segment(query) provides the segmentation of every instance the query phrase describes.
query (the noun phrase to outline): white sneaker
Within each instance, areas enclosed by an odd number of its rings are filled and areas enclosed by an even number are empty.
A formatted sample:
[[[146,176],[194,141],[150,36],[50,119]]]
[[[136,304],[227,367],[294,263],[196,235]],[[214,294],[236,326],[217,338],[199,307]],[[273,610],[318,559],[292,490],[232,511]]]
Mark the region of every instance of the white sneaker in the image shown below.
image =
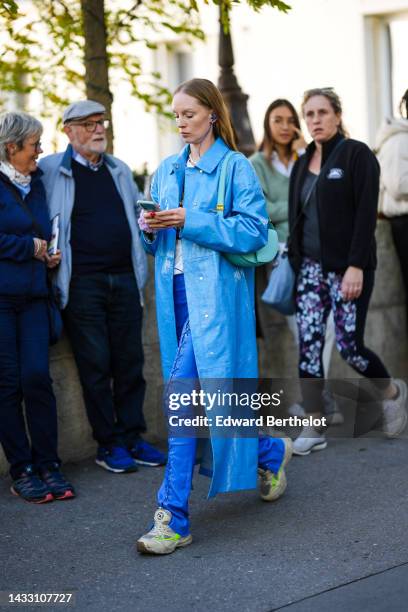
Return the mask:
[[[280,468],[277,474],[276,474],[269,470],[265,470],[261,468],[258,468],[258,472],[260,479],[260,497],[265,501],[274,501],[281,497],[285,491],[287,486],[287,481],[284,468],[290,460],[292,456],[292,450],[293,444],[291,438],[283,438],[285,449],[283,460]]]
[[[324,450],[327,446],[327,442],[325,436],[320,434],[311,426],[307,426],[302,429],[302,431],[298,437],[293,443],[293,454],[302,456],[310,454],[313,451]]]
[[[297,416],[301,418],[305,417],[306,415],[305,411],[302,405],[298,403],[295,403],[290,406],[289,407],[287,411],[289,415],[293,416]]]
[[[340,410],[338,405],[330,391],[324,390],[322,394],[324,403],[323,415],[327,417],[327,421],[329,425],[340,425],[344,423],[344,416]],[[305,411],[302,405],[298,403],[294,403],[289,407],[287,411],[289,415],[298,417],[302,418],[307,416]]]
[[[396,437],[405,429],[407,422],[407,385],[402,379],[394,379],[392,381],[399,391],[399,396],[395,399],[383,400],[383,430],[387,437]]]
[[[169,554],[175,551],[176,548],[189,545],[192,541],[192,537],[190,534],[184,537],[179,535],[168,526],[172,518],[172,513],[162,508],[156,510],[154,517],[154,525],[152,529],[138,540],[136,544],[138,552],[142,553],[161,554]]]

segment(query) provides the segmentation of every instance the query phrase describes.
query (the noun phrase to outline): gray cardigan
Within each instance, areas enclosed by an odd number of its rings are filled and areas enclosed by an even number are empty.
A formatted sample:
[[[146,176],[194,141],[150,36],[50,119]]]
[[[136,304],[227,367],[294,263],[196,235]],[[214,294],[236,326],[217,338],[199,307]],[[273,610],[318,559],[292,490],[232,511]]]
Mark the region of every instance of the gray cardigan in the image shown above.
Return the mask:
[[[70,241],[71,225],[71,216],[74,203],[75,191],[75,184],[71,167],[73,149],[69,144],[65,152],[50,155],[40,160],[39,165],[43,173],[42,180],[45,186],[50,217],[60,214],[60,224],[59,247],[62,253],[62,258],[53,281],[57,288],[60,305],[63,309],[67,305],[69,296],[69,288],[72,270],[72,261]],[[135,203],[140,196],[129,167],[119,159],[110,155],[104,154],[105,163],[113,178],[116,187],[123,201],[132,237],[132,263],[142,305],[143,303],[142,291],[147,279],[147,265],[146,256],[141,241],[137,221],[138,211]]]

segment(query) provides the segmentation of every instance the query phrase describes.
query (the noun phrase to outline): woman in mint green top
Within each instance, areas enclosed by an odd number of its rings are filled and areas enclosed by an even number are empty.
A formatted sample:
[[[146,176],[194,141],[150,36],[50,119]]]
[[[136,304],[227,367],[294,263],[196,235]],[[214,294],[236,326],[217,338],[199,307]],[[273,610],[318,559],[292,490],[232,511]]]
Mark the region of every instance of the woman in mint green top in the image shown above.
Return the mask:
[[[266,201],[268,215],[276,230],[281,243],[285,243],[288,235],[288,202],[289,178],[294,163],[299,155],[303,153],[306,145],[301,133],[298,114],[292,104],[287,99],[277,99],[270,104],[265,114],[264,123],[264,135],[259,150],[250,158],[260,181]]]

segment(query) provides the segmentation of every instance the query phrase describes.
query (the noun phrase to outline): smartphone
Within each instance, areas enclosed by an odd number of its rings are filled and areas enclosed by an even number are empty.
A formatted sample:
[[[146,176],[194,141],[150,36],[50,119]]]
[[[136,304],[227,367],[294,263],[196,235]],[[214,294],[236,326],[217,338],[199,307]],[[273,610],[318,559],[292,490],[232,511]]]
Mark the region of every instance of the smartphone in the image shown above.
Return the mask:
[[[60,214],[56,214],[51,221],[52,225],[52,233],[50,242],[48,244],[48,248],[47,250],[49,255],[51,256],[56,254],[58,249],[59,232],[60,218]]]
[[[159,205],[152,201],[144,200],[137,200],[137,204],[143,208],[145,210],[150,212],[154,211],[158,211],[160,209]]]

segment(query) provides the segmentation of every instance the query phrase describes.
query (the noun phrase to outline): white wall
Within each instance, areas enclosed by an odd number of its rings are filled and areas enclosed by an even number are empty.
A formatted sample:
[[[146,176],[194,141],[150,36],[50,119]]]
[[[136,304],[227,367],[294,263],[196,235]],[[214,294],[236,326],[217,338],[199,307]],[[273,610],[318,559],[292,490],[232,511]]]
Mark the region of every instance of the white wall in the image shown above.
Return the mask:
[[[386,87],[382,68],[377,57],[366,57],[373,52],[367,44],[367,23],[364,18],[366,13],[375,14],[374,4],[379,13],[387,5],[393,9],[408,9],[408,0],[388,1],[381,4],[375,0],[291,0],[292,9],[287,15],[266,7],[257,15],[244,4],[232,10],[232,30],[235,58],[235,69],[241,87],[249,96],[249,112],[256,140],[261,138],[263,115],[268,104],[276,97],[287,97],[299,110],[303,91],[312,87],[333,86],[342,98],[345,123],[351,135],[373,145],[377,126],[386,109],[386,103],[380,100],[373,114],[373,98]],[[135,113],[133,121],[142,123],[140,137],[147,147],[136,145],[135,150],[130,157],[128,132],[121,124],[123,118],[116,116],[116,130],[118,135],[123,131],[126,136],[122,139],[116,136],[117,153],[135,165],[147,161],[151,170],[165,156],[177,150],[182,144],[170,131],[154,131],[152,118],[141,118]],[[218,80],[218,12],[215,6],[202,5],[202,25],[207,34],[207,42],[196,44],[192,53],[192,75]],[[169,86],[174,87],[171,53],[161,49],[156,62]],[[380,81],[374,90],[369,68],[371,60]],[[156,149],[150,145],[156,137]]]

